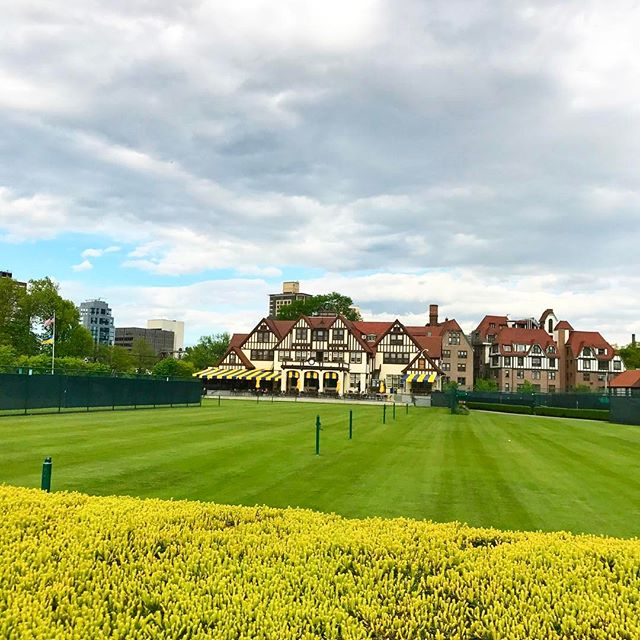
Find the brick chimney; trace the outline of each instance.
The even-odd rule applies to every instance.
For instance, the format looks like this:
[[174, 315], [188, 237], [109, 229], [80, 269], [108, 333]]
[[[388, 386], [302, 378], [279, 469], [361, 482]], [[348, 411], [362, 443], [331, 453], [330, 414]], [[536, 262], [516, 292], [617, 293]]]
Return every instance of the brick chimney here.
[[429, 307], [429, 325], [437, 325], [438, 323], [438, 305], [436, 304], [430, 304]]

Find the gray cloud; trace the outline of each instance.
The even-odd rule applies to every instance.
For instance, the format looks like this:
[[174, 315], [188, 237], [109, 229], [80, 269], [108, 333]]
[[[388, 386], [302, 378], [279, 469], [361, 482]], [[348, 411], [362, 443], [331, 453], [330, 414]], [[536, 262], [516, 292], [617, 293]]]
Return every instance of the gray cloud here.
[[640, 14], [633, 2], [491, 2], [402, 0], [311, 3], [288, 0], [276, 5], [259, 0], [233, 4], [220, 2], [68, 2], [63, 13], [37, 0], [26, 0], [6, 8], [0, 52], [0, 125], [4, 132], [0, 147], [0, 186], [22, 218], [8, 222], [0, 213], [0, 237], [33, 238], [33, 220], [25, 203], [43, 202], [60, 212], [46, 233], [102, 233], [110, 241], [148, 248], [124, 259], [129, 267], [158, 274], [197, 274], [241, 261], [265, 273], [278, 273], [283, 264], [333, 271], [418, 271], [457, 267], [489, 274], [553, 274], [578, 287], [607, 273], [613, 279], [623, 256], [626, 274], [638, 273], [637, 233], [640, 186], [638, 179], [640, 65], [634, 47]]

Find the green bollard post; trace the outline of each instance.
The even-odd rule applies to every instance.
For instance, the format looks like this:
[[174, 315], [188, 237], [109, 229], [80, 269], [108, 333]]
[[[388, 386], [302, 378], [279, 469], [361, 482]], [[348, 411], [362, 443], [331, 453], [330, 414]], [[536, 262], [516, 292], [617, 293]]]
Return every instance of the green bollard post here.
[[384, 404], [383, 407], [383, 424], [386, 424], [386, 404]]
[[321, 426], [320, 417], [321, 416], [317, 415], [316, 422], [316, 455], [319, 455], [320, 451], [320, 432]]
[[396, 416], [396, 405], [394, 401], [393, 406], [393, 419], [395, 422]]
[[410, 414], [409, 413], [409, 403], [406, 403], [406, 415]]
[[218, 398], [218, 407], [222, 406], [221, 405], [221, 396], [219, 393]]
[[353, 417], [352, 413], [353, 414], [352, 410], [350, 410], [349, 415], [349, 439], [352, 439], [352, 433]]
[[51, 457], [46, 457], [43, 464], [42, 470], [41, 485], [41, 489], [47, 492], [50, 492], [51, 487], [52, 461]]

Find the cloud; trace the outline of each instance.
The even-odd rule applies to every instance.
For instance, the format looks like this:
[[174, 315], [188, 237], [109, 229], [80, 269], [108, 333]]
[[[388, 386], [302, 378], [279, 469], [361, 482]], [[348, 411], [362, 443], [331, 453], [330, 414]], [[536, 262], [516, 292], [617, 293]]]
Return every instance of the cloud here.
[[[69, 1], [63, 13], [34, 0], [6, 6], [0, 54], [0, 83], [10, 88], [0, 99], [0, 186], [0, 243], [28, 243], [82, 237], [83, 260], [94, 260], [121, 246], [124, 259], [111, 275], [133, 283], [210, 281], [219, 272], [270, 281], [302, 269], [317, 273], [343, 273], [346, 287], [368, 274], [389, 275], [373, 294], [381, 296], [388, 283], [435, 281], [465, 297], [476, 314], [476, 292], [487, 291], [486, 307], [502, 301], [502, 288], [522, 287], [522, 295], [536, 302], [545, 294], [571, 300], [580, 316], [628, 332], [628, 318], [613, 320], [602, 304], [581, 311], [583, 287], [597, 287], [597, 296], [612, 301], [601, 281], [604, 273], [620, 300], [630, 291], [618, 274], [640, 272], [636, 237], [640, 188], [637, 172], [640, 131], [638, 124], [639, 58], [634, 55], [640, 10], [632, 0], [473, 4], [463, 0], [362, 0], [316, 3], [304, 0], [226, 2], [186, 0], [174, 3]], [[390, 297], [409, 314], [415, 290], [395, 284], [408, 298]], [[389, 302], [369, 300], [370, 313], [394, 312]]]
[[93, 265], [89, 260], [85, 259], [85, 260], [78, 264], [72, 266], [72, 270], [76, 272], [88, 271], [89, 270], [93, 269]]

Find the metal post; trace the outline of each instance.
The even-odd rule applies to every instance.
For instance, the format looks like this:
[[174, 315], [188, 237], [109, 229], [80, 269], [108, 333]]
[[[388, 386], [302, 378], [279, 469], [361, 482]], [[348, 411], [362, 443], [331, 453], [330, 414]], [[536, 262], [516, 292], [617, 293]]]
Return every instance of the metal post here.
[[47, 492], [50, 492], [51, 487], [52, 461], [51, 457], [46, 457], [43, 463], [42, 471], [41, 484], [41, 489]]
[[396, 405], [394, 401], [393, 406], [393, 419], [395, 422], [396, 416]]
[[320, 432], [321, 426], [320, 417], [321, 416], [317, 415], [316, 422], [316, 452], [315, 450], [316, 455], [319, 455], [320, 451]]
[[409, 403], [406, 403], [406, 415], [408, 415], [409, 411]]
[[386, 404], [384, 404], [383, 407], [383, 424], [386, 424]]
[[353, 412], [354, 411], [350, 410], [349, 415], [349, 439], [352, 439], [352, 435], [353, 417]]
[[221, 406], [221, 396], [219, 393], [218, 398], [218, 406]]

